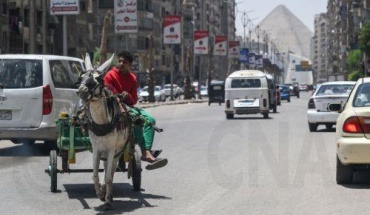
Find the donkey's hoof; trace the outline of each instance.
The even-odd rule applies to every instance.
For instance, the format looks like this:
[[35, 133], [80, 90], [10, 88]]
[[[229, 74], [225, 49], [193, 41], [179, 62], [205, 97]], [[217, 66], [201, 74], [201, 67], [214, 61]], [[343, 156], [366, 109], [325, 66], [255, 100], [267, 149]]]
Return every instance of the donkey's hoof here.
[[106, 210], [111, 210], [111, 204], [109, 203], [105, 203], [103, 209]]

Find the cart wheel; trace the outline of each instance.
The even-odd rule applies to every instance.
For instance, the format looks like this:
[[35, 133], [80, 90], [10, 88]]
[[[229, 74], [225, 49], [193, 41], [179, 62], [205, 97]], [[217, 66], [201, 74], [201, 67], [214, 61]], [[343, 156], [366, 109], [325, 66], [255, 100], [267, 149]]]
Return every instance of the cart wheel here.
[[49, 169], [49, 174], [51, 178], [51, 186], [50, 188], [53, 193], [57, 192], [57, 155], [56, 150], [51, 150], [50, 152]]
[[142, 172], [140, 154], [139, 152], [136, 148], [135, 150], [133, 158], [132, 156], [131, 165], [132, 163], [131, 167], [132, 179], [133, 187], [134, 191], [140, 191], [141, 189], [141, 174]]

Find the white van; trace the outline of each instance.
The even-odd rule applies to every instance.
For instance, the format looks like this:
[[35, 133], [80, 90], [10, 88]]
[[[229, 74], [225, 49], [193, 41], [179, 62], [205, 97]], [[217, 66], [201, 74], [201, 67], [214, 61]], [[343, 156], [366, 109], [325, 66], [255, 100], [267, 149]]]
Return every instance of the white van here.
[[242, 70], [234, 72], [228, 76], [225, 82], [225, 108], [226, 118], [230, 119], [234, 118], [234, 114], [257, 114], [261, 113], [264, 118], [268, 118], [270, 109], [276, 112], [276, 100], [274, 97], [274, 93], [276, 89], [272, 76], [258, 70]]
[[84, 71], [83, 59], [63, 56], [23, 54], [7, 54], [5, 55], [0, 55], [0, 140], [10, 140], [15, 143], [33, 143], [38, 140], [42, 141], [51, 146], [55, 146], [57, 137], [55, 120], [59, 118], [59, 114], [63, 111], [72, 113], [79, 99], [76, 93], [77, 89], [77, 83], [80, 72]]

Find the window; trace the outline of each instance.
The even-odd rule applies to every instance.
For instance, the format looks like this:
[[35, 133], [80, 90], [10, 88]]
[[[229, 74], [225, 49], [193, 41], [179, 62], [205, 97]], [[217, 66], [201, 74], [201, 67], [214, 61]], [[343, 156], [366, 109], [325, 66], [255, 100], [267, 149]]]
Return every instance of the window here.
[[68, 88], [77, 89], [77, 83], [79, 76], [79, 75], [83, 70], [82, 66], [81, 66], [80, 62], [74, 61], [52, 60], [49, 62], [50, 66], [50, 70], [53, 82], [54, 82], [54, 86], [57, 88]]
[[231, 82], [231, 88], [260, 88], [261, 86], [261, 80], [259, 79], [233, 79]]
[[42, 60], [35, 60], [13, 59], [4, 59], [0, 61], [0, 84], [5, 88], [29, 88], [42, 86], [43, 79], [42, 75], [43, 73], [42, 64]]

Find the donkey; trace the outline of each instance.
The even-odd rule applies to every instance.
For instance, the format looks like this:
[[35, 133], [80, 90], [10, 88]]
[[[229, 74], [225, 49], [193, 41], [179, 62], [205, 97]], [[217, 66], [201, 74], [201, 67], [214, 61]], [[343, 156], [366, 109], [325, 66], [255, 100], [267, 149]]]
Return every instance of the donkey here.
[[[127, 120], [128, 115], [121, 111], [126, 109], [122, 108], [114, 95], [108, 89], [104, 87], [104, 83], [103, 79], [113, 59], [113, 56], [97, 68], [93, 68], [89, 55], [87, 53], [85, 59], [86, 72], [80, 75], [80, 84], [78, 90], [78, 94], [83, 103], [89, 136], [92, 147], [93, 159], [93, 180], [96, 194], [104, 203], [104, 209], [110, 210], [113, 199], [113, 186], [112, 188], [114, 174], [116, 170], [117, 164], [130, 137], [130, 126]], [[101, 185], [99, 179], [99, 170], [100, 160], [104, 160], [104, 178], [105, 184]]]

